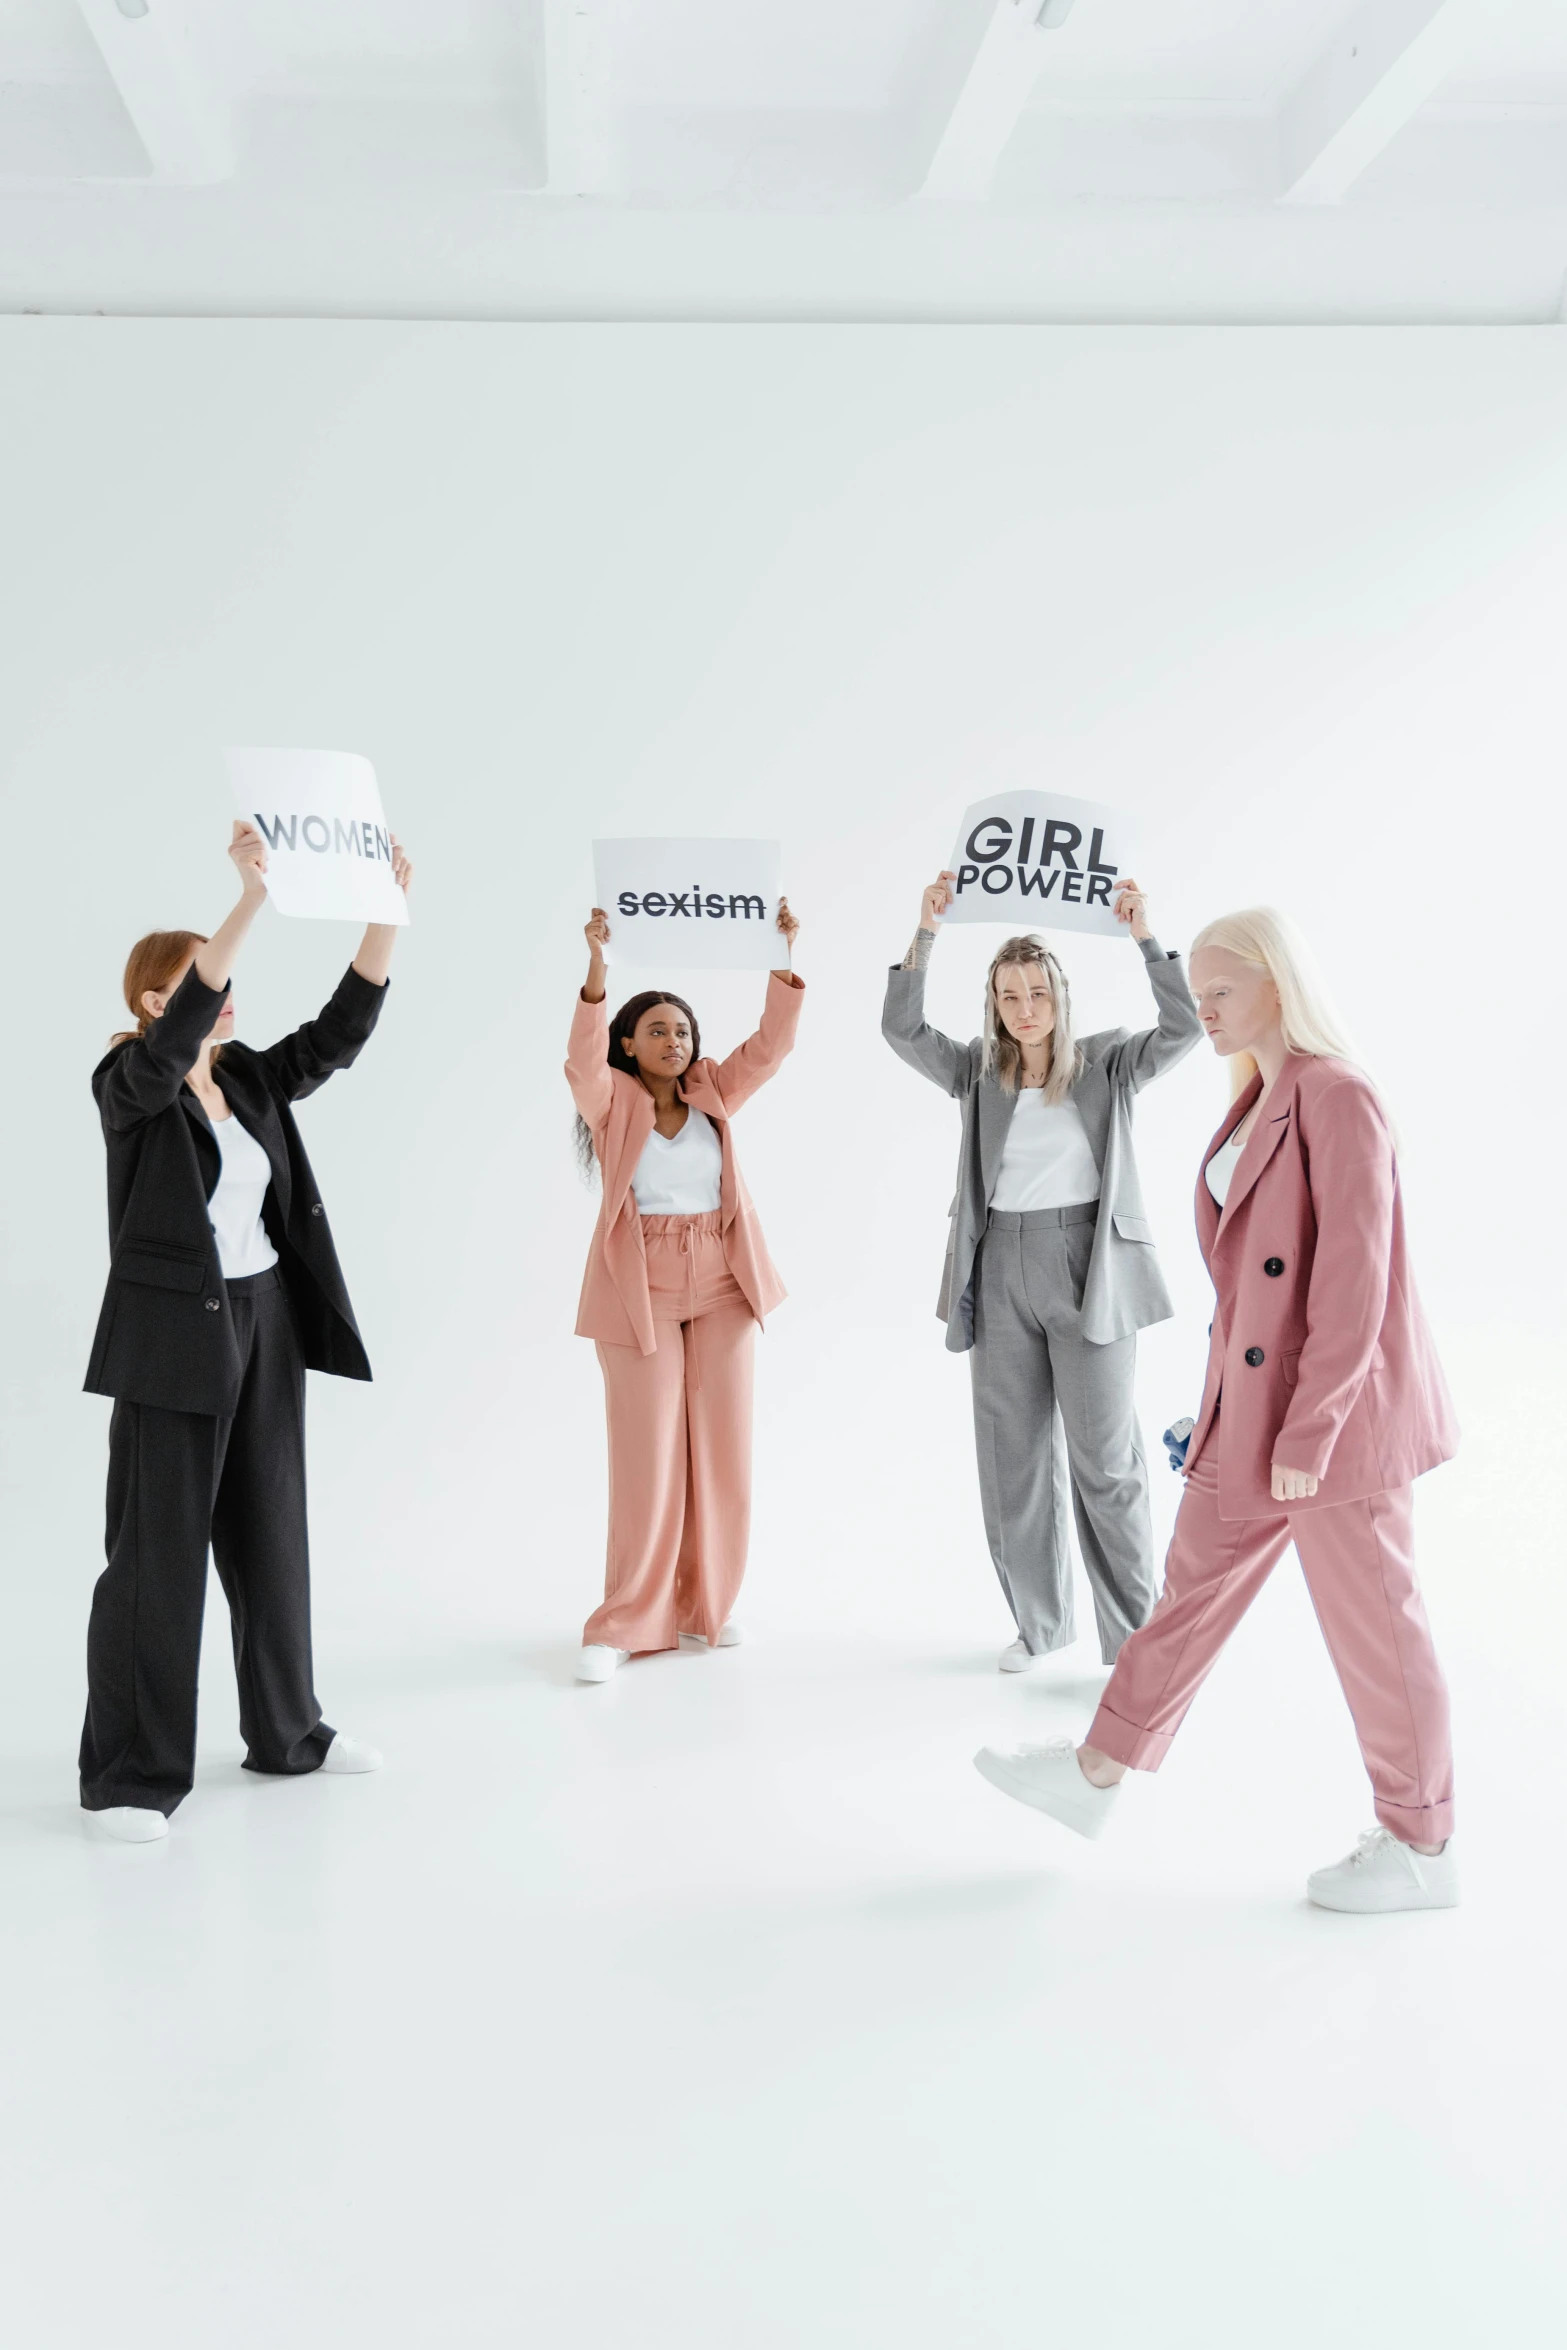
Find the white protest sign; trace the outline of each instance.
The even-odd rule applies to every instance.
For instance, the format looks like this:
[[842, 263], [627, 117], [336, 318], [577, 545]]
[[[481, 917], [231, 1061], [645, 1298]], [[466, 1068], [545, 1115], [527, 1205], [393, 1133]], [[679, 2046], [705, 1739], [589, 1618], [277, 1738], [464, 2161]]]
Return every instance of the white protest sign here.
[[953, 902], [944, 919], [949, 923], [1003, 923], [1019, 931], [1042, 926], [1111, 936], [1121, 933], [1112, 909], [1120, 877], [1135, 872], [1129, 825], [1117, 811], [1097, 803], [1039, 791], [1001, 791], [969, 807], [949, 863], [956, 876]]
[[391, 838], [372, 765], [358, 754], [306, 749], [229, 749], [226, 754], [236, 813], [257, 825], [268, 843], [267, 890], [284, 915], [400, 925], [408, 921], [407, 898], [394, 879]]
[[778, 927], [780, 849], [777, 840], [615, 839], [594, 841], [595, 901], [609, 917], [608, 961], [631, 968], [784, 968], [789, 957]]

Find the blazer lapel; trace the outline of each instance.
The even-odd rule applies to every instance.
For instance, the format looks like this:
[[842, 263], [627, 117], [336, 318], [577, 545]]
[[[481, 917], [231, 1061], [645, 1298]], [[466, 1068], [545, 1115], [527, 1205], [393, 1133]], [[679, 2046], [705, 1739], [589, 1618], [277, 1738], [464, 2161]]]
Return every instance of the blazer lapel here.
[[703, 1061], [695, 1066], [681, 1082], [679, 1089], [682, 1098], [691, 1107], [699, 1110], [715, 1123], [723, 1122], [727, 1115], [716, 1085], [710, 1075], [710, 1063]]
[[292, 1171], [281, 1120], [269, 1088], [252, 1080], [244, 1064], [236, 1060], [226, 1067], [221, 1062], [213, 1074], [232, 1111], [267, 1154], [279, 1214], [286, 1226], [292, 1206]]
[[614, 1163], [606, 1172], [604, 1209], [606, 1229], [618, 1218], [633, 1182], [636, 1167], [656, 1118], [652, 1096], [638, 1080], [612, 1070], [613, 1097], [611, 1115], [611, 1133], [619, 1132]]
[[[1291, 1055], [1241, 1152], [1214, 1239], [1220, 1240], [1280, 1146], [1292, 1122], [1299, 1072], [1297, 1057]], [[1243, 1096], [1220, 1138], [1233, 1131], [1255, 1095]]]
[[1008, 1132], [1016, 1103], [1016, 1091], [1005, 1089], [992, 1077], [983, 1077], [976, 1089], [976, 1112], [978, 1123], [980, 1173], [984, 1200], [987, 1206], [993, 1195]]
[[1102, 1060], [1095, 1060], [1087, 1068], [1078, 1084], [1073, 1088], [1070, 1098], [1081, 1116], [1095, 1160], [1103, 1175], [1106, 1169], [1111, 1129], [1111, 1092]]
[[222, 1162], [221, 1153], [213, 1127], [202, 1104], [190, 1086], [182, 1082], [180, 1090], [181, 1108], [194, 1132], [198, 1164], [201, 1168], [206, 1197], [209, 1201], [221, 1175]]
[[720, 1143], [722, 1161], [720, 1207], [726, 1231], [737, 1213], [739, 1194], [729, 1133], [729, 1121], [718, 1086], [713, 1080], [714, 1063], [706, 1059], [692, 1067], [678, 1089], [690, 1109], [698, 1111], [709, 1119]]

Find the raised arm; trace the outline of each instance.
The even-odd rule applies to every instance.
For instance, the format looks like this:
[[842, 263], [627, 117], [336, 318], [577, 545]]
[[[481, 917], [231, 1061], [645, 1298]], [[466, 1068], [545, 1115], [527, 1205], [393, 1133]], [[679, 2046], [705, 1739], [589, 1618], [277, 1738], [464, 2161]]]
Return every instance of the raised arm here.
[[316, 1091], [332, 1074], [351, 1065], [376, 1027], [390, 983], [374, 983], [361, 975], [357, 962], [349, 968], [319, 1015], [261, 1052], [259, 1057], [288, 1101], [299, 1100]]
[[145, 1033], [121, 1046], [95, 1073], [94, 1088], [104, 1122], [119, 1131], [157, 1114], [175, 1099], [213, 1030], [227, 998], [232, 966], [265, 897], [266, 848], [256, 826], [238, 819], [233, 823], [228, 853], [240, 877], [240, 896], [227, 917], [200, 946], [180, 982], [165, 999], [152, 992], [136, 1010], [153, 1014]]
[[[714, 1079], [728, 1115], [733, 1115], [758, 1088], [771, 1077], [793, 1046], [803, 1002], [804, 985], [788, 966], [771, 969], [759, 1028], [717, 1067]], [[791, 955], [800, 925], [782, 898], [776, 923]]]
[[[360, 947], [353, 960], [352, 969], [373, 986], [384, 988], [388, 981], [392, 954], [401, 926], [392, 924], [372, 924], [366, 928]], [[406, 895], [411, 881], [413, 868], [407, 853], [394, 833], [391, 842], [394, 880]]]
[[1115, 909], [1117, 918], [1128, 928], [1146, 963], [1158, 1015], [1155, 1026], [1127, 1037], [1116, 1050], [1119, 1075], [1136, 1091], [1177, 1064], [1202, 1039], [1202, 1026], [1180, 956], [1162, 949], [1148, 926], [1145, 896], [1138, 884], [1129, 878], [1118, 885]]
[[95, 1072], [94, 1089], [105, 1126], [122, 1132], [155, 1115], [177, 1099], [185, 1078], [195, 1065], [227, 999], [229, 987], [207, 987], [194, 963], [169, 997], [162, 1015], [153, 1020], [145, 1033], [120, 1046]]
[[903, 962], [890, 971], [882, 1021], [882, 1035], [901, 1059], [957, 1098], [967, 1093], [973, 1083], [974, 1058], [972, 1048], [929, 1026], [924, 1017], [925, 973], [938, 931], [937, 925], [951, 903], [955, 874], [945, 871], [923, 893], [919, 925]]
[[[358, 954], [319, 1016], [264, 1050], [259, 1056], [288, 1100], [298, 1100], [316, 1091], [330, 1076], [352, 1064], [376, 1027], [388, 991], [391, 950], [400, 926], [378, 924], [367, 927]], [[406, 893], [414, 869], [403, 847], [393, 838], [394, 876]]]
[[246, 820], [234, 820], [228, 852], [240, 875], [241, 896], [222, 924], [197, 950], [194, 967], [204, 986], [221, 994], [227, 989], [236, 957], [266, 896], [264, 876], [267, 868], [266, 844], [257, 827]]
[[1359, 1075], [1348, 1074], [1314, 1103], [1300, 1130], [1309, 1156], [1309, 1180], [1317, 1233], [1306, 1311], [1307, 1330], [1291, 1399], [1274, 1446], [1274, 1463], [1320, 1480], [1327, 1473], [1334, 1444], [1368, 1374], [1387, 1306], [1396, 1176], [1392, 1139], [1372, 1087]]
[[565, 1072], [577, 1110], [590, 1129], [596, 1129], [608, 1115], [613, 1090], [608, 1064], [608, 1022], [603, 949], [609, 938], [608, 918], [603, 909], [594, 907], [584, 932], [589, 948], [588, 974], [574, 1008]]

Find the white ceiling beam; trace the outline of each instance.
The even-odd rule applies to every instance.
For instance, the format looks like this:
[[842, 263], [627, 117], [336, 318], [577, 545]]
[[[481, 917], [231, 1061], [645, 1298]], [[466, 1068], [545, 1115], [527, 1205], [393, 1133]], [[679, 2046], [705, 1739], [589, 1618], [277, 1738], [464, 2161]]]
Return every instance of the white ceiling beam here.
[[611, 88], [608, 0], [533, 0], [535, 77], [538, 94], [537, 141], [539, 152], [539, 186], [554, 195], [583, 196], [615, 193], [618, 183], [618, 151]]
[[1508, 12], [1509, 0], [1364, 0], [1293, 94], [1281, 121], [1284, 186], [1281, 201], [1296, 204], [1337, 203], [1463, 58], [1476, 34]]
[[127, 8], [117, 0], [78, 0], [79, 9], [102, 55], [128, 115], [145, 148], [155, 180], [175, 184], [209, 184], [231, 178], [235, 167], [233, 131], [227, 108], [210, 87], [192, 55], [171, 0], [130, 0]]
[[[1048, 35], [1039, 19], [1050, 0], [965, 0], [965, 6], [950, 8], [945, 18], [941, 53], [934, 63], [920, 111], [921, 196], [976, 203], [989, 196], [999, 160], [1021, 117], [1048, 56]], [[1063, 13], [1057, 0], [1050, 14]]]

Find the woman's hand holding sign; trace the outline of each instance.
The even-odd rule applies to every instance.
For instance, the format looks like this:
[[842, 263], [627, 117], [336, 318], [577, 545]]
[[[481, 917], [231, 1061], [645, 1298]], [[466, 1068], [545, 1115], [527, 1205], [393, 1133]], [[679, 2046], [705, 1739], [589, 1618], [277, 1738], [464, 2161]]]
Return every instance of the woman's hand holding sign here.
[[264, 838], [253, 822], [234, 820], [227, 853], [239, 874], [241, 895], [222, 925], [198, 948], [194, 961], [197, 976], [204, 985], [219, 992], [227, 987], [237, 954], [267, 893], [265, 879], [267, 856]]
[[[387, 983], [392, 952], [400, 924], [371, 924], [366, 929], [351, 968], [373, 985], [383, 986]], [[406, 895], [412, 878], [413, 866], [408, 854], [396, 835], [390, 836], [392, 870], [394, 882]]]
[[951, 870], [944, 870], [925, 890], [922, 897], [920, 927], [935, 932], [953, 902], [956, 873]]
[[243, 891], [258, 898], [265, 894], [265, 875], [267, 867], [267, 855], [265, 842], [259, 830], [252, 822], [235, 819], [228, 854], [238, 871]]
[[1140, 942], [1150, 939], [1153, 935], [1147, 920], [1146, 899], [1141, 887], [1134, 879], [1129, 877], [1118, 882], [1114, 904], [1115, 920], [1129, 928], [1133, 938]]
[[[793, 947], [800, 928], [798, 920], [792, 913], [785, 898], [780, 898], [776, 924], [778, 931], [783, 935], [786, 945], [786, 953], [792, 956]], [[792, 971], [787, 963], [782, 969], [775, 969], [771, 975], [792, 981]]]
[[605, 997], [605, 963], [603, 950], [609, 939], [610, 928], [604, 908], [595, 907], [584, 929], [590, 955], [588, 975], [581, 992], [583, 1001], [590, 1003], [602, 1002]]

